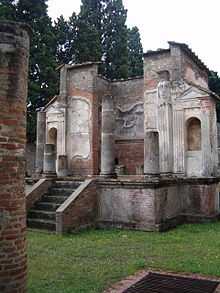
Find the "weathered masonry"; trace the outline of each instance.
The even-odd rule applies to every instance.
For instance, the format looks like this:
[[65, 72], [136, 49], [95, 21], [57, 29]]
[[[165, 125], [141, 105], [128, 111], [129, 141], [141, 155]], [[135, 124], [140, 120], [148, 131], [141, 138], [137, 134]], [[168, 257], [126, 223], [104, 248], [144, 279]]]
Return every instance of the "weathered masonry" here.
[[217, 173], [218, 168], [216, 102], [220, 98], [208, 89], [208, 69], [187, 45], [169, 41], [169, 48], [147, 52], [144, 56], [144, 76], [128, 80], [110, 81], [98, 75], [98, 63], [89, 63], [74, 65], [65, 65], [61, 67], [60, 82], [60, 93], [43, 109], [38, 114], [37, 151], [36, 165], [38, 174], [43, 173], [61, 176], [96, 176], [97, 215], [94, 221], [99, 225], [125, 226], [149, 230], [160, 229], [170, 223], [189, 219], [216, 218], [218, 214]]
[[26, 105], [29, 47], [29, 28], [22, 24], [4, 22], [0, 22], [0, 293], [22, 293], [26, 292], [26, 275], [27, 271], [26, 264], [26, 220], [25, 197], [24, 186], [25, 160], [24, 156], [26, 139]]

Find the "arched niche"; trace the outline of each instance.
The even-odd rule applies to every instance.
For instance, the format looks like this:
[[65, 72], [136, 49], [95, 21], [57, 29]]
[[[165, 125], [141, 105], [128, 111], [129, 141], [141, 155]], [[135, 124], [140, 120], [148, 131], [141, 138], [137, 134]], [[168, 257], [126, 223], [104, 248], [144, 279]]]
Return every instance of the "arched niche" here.
[[203, 171], [201, 170], [203, 169], [202, 164], [202, 146], [201, 123], [200, 119], [199, 119], [195, 117], [190, 117], [186, 122], [186, 168], [187, 166], [186, 172], [188, 177], [196, 176], [197, 177], [201, 176]]
[[198, 118], [194, 117], [193, 117], [189, 119], [188, 120], [186, 125], [187, 133], [187, 151], [201, 151], [201, 122]]
[[54, 144], [57, 150], [57, 129], [54, 127], [53, 127], [49, 129], [48, 134], [48, 144]]

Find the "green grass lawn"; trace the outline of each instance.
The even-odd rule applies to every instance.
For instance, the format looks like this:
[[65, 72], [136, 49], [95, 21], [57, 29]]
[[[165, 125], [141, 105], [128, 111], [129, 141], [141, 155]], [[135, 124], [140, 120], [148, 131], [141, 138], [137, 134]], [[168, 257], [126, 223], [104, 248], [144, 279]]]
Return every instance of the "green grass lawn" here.
[[108, 230], [97, 230], [85, 231], [78, 234], [59, 236], [52, 234], [42, 233], [35, 231], [28, 232], [29, 262], [29, 277], [28, 292], [33, 293], [45, 292], [50, 293], [84, 293], [103, 292], [103, 290], [119, 280], [141, 269], [148, 268], [160, 269], [178, 272], [187, 272], [198, 273], [209, 275], [220, 276], [220, 223], [212, 223], [214, 224], [191, 225], [185, 225], [166, 233], [150, 233], [134, 231]]

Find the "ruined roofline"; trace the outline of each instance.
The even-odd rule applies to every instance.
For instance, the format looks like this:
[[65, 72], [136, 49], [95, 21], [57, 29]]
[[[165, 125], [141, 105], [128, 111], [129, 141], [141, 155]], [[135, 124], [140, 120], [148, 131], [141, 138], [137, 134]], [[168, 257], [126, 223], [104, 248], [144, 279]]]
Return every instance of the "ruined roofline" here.
[[150, 56], [162, 54], [166, 53], [170, 53], [170, 49], [162, 49], [160, 48], [156, 50], [149, 50], [145, 53], [143, 55], [144, 57], [148, 57]]
[[106, 77], [100, 74], [97, 76], [102, 79], [111, 83], [122, 82], [130, 81], [132, 80], [143, 79], [144, 77], [143, 75], [141, 76], [130, 77], [126, 79], [112, 79], [114, 80], [109, 79]]
[[202, 70], [206, 71], [207, 74], [211, 73], [210, 72], [209, 68], [205, 65], [201, 59], [197, 56], [195, 52], [193, 52], [191, 48], [186, 44], [184, 43], [180, 43], [172, 41], [169, 41], [168, 43], [170, 47], [172, 46], [176, 46], [178, 47], [196, 63]]
[[83, 62], [85, 63], [66, 64], [62, 64], [55, 69], [58, 70], [59, 70], [65, 66], [69, 71], [69, 69], [73, 69], [77, 68], [90, 66], [94, 65], [98, 65], [102, 63], [100, 62]]
[[178, 47], [188, 56], [197, 64], [200, 69], [204, 71], [208, 74], [210, 73], [210, 71], [209, 69], [195, 53], [190, 49], [188, 45], [184, 43], [180, 43], [172, 41], [169, 41], [168, 44], [169, 44], [169, 48], [168, 49], [164, 49], [150, 50], [143, 54], [144, 57], [149, 57], [166, 53], [170, 53], [171, 51], [171, 46]]
[[[26, 30], [28, 33], [29, 37], [32, 37], [33, 33], [33, 31], [31, 27], [31, 26], [24, 22], [10, 21], [4, 20], [0, 20], [0, 27], [2, 30], [2, 27], [8, 27], [8, 28], [11, 33], [11, 29], [19, 28], [22, 29]], [[12, 32], [15, 33], [16, 36], [16, 32], [14, 31]]]
[[43, 108], [43, 112], [44, 111], [52, 104], [57, 100], [58, 96], [59, 95], [55, 95]]
[[185, 80], [184, 80], [187, 84], [196, 88], [212, 97], [219, 102], [220, 102], [220, 96], [219, 96], [214, 92], [207, 88], [205, 88], [192, 82]]

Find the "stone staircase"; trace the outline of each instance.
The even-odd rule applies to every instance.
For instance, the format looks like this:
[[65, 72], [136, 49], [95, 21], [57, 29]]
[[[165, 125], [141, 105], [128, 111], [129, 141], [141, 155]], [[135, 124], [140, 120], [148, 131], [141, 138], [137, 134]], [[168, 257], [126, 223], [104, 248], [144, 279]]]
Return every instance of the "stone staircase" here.
[[52, 187], [49, 188], [48, 192], [43, 195], [40, 201], [36, 202], [32, 209], [29, 210], [27, 216], [27, 226], [31, 228], [42, 229], [54, 231], [56, 230], [56, 211], [61, 205], [80, 185], [83, 181], [64, 181], [58, 180], [53, 183]]

